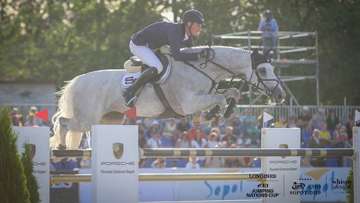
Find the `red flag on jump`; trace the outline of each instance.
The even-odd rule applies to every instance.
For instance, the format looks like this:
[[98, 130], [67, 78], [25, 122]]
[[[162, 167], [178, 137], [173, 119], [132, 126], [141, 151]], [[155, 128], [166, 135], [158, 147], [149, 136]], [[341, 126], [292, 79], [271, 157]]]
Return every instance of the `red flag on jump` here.
[[136, 114], [136, 107], [132, 107], [134, 108], [130, 108], [127, 112], [126, 110], [125, 114], [129, 119], [136, 119], [137, 115]]
[[35, 114], [36, 116], [37, 117], [46, 122], [50, 121], [49, 120], [48, 115], [48, 109], [43, 109], [45, 110], [39, 111]]

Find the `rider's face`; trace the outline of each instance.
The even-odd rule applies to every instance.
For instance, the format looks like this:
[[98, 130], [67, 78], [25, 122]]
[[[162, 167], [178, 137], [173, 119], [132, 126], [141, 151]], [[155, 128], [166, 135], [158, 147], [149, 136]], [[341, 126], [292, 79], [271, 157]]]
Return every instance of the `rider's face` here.
[[200, 35], [202, 29], [202, 25], [198, 23], [194, 22], [193, 22], [191, 27], [190, 28], [191, 35], [197, 37]]

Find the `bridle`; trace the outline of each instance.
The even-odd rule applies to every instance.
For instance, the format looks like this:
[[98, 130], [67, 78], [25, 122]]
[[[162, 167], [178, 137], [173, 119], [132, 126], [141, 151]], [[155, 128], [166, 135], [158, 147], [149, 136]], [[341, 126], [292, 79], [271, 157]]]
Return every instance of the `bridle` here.
[[[255, 55], [255, 51], [251, 54], [251, 58], [252, 70], [250, 78], [248, 80], [240, 75], [234, 72], [230, 69], [214, 61], [216, 55], [215, 50], [211, 48], [210, 44], [208, 49], [207, 47], [207, 54], [204, 62], [197, 67], [193, 64], [185, 60], [184, 63], [190, 66], [198, 71], [208, 78], [213, 83], [208, 93], [211, 93], [215, 88], [215, 93], [225, 93], [227, 90], [219, 90], [219, 82], [216, 82], [215, 79], [211, 78], [207, 73], [202, 70], [207, 68], [209, 63], [222, 70], [230, 74], [231, 79], [230, 82], [230, 86], [234, 84], [234, 79], [240, 79], [244, 81], [244, 83], [241, 87], [237, 88], [241, 91], [245, 84], [252, 87], [257, 91], [267, 96], [267, 97], [271, 97], [274, 95], [274, 91], [278, 86], [282, 86], [282, 82], [274, 72], [275, 78], [270, 79], [266, 79], [262, 78], [257, 67], [259, 64], [264, 63], [270, 63], [270, 61], [265, 60], [258, 64]], [[276, 82], [276, 85], [272, 88], [269, 87], [264, 83], [269, 81]], [[257, 78], [257, 82], [258, 83], [254, 84], [250, 81], [256, 76]], [[262, 89], [260, 85], [262, 85]]]
[[[258, 61], [256, 58], [256, 55], [261, 55], [259, 54], [258, 53], [255, 49], [251, 55], [252, 72], [249, 80], [251, 81], [254, 74], [255, 74], [257, 78], [257, 82], [255, 85], [251, 83], [254, 88], [259, 91], [259, 90], [264, 92], [265, 94], [266, 95], [272, 97], [274, 93], [274, 90], [279, 87], [277, 86], [283, 87], [282, 81], [280, 79], [278, 75], [274, 72], [274, 74], [275, 78], [269, 79], [263, 78], [260, 74], [258, 69], [258, 65], [259, 65], [262, 63], [271, 63], [271, 60], [269, 59], [262, 60]], [[277, 84], [272, 88], [268, 87], [265, 83], [266, 82], [274, 82]], [[260, 88], [260, 84], [262, 84], [263, 88], [264, 89]]]

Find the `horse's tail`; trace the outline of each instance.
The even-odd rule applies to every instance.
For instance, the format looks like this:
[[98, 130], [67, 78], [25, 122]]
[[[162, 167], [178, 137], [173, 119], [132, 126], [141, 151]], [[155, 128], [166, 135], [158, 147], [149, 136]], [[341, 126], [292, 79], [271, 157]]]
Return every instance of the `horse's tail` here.
[[53, 116], [51, 120], [53, 124], [53, 131], [55, 135], [55, 136], [59, 136], [60, 124], [60, 120], [62, 117], [67, 118], [72, 118], [74, 112], [73, 101], [74, 93], [73, 95], [74, 89], [73, 91], [75, 80], [76, 82], [76, 77], [72, 80], [67, 82], [67, 84], [59, 91], [55, 94], [60, 95], [60, 97], [58, 103], [58, 107], [57, 111]]
[[[78, 77], [76, 77], [71, 80], [72, 81], [67, 81], [65, 86], [59, 91], [55, 94], [60, 95], [60, 97], [58, 103], [58, 113], [62, 115], [61, 116], [68, 118], [72, 118], [74, 114], [74, 109], [75, 109], [74, 105], [75, 93], [76, 92], [75, 88], [76, 86], [75, 85], [78, 79]], [[56, 113], [53, 118], [57, 118], [58, 116]]]

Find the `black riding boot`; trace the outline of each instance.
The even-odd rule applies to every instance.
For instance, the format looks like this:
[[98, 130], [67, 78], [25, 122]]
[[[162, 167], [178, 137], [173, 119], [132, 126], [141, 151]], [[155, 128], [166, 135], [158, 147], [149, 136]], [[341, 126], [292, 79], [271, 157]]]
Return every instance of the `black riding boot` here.
[[129, 107], [133, 107], [135, 103], [136, 99], [136, 92], [144, 85], [148, 82], [155, 78], [157, 75], [157, 69], [154, 67], [150, 67], [145, 70], [140, 77], [136, 80], [134, 84], [127, 88], [123, 94], [123, 95], [125, 99], [125, 104]]

